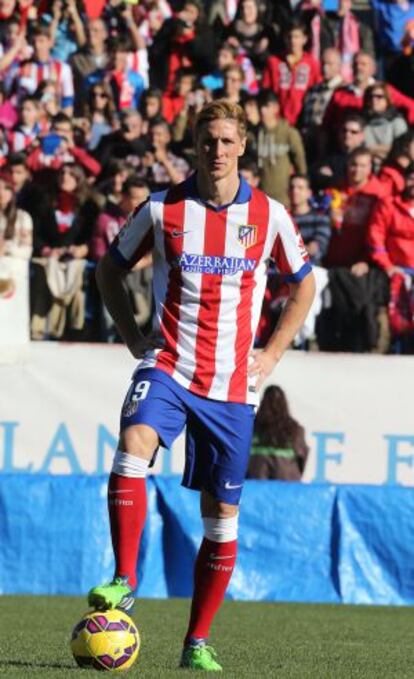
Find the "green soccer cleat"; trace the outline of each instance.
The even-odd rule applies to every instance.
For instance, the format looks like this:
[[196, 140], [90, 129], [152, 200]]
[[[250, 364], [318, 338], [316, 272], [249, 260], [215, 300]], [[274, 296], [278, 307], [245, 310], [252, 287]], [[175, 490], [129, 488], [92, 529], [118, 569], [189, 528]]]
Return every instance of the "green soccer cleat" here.
[[90, 590], [88, 596], [88, 605], [97, 610], [119, 609], [129, 614], [131, 614], [134, 603], [133, 591], [128, 583], [128, 578], [124, 577], [116, 577], [112, 582], [95, 587]]
[[222, 671], [221, 665], [215, 660], [216, 656], [216, 652], [211, 646], [202, 644], [198, 645], [193, 645], [189, 644], [184, 647], [181, 659], [180, 667], [187, 668], [193, 670], [197, 670], [218, 672]]

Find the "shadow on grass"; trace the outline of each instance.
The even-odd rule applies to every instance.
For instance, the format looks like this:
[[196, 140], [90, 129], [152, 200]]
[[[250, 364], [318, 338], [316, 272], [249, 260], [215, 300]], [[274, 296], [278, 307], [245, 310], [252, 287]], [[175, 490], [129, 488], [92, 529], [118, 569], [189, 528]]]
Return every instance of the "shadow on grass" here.
[[29, 661], [11, 660], [3, 659], [0, 662], [0, 669], [13, 668], [38, 668], [51, 669], [70, 670], [79, 671], [79, 668], [77, 666], [71, 665], [43, 662]]

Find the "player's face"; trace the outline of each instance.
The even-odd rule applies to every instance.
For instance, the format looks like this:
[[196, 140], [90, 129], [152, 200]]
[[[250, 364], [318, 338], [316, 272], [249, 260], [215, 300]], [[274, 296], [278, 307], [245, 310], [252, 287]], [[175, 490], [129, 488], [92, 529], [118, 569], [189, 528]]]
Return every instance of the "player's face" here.
[[199, 170], [206, 172], [215, 182], [237, 174], [238, 164], [238, 158], [243, 155], [245, 148], [246, 140], [240, 136], [237, 121], [229, 119], [216, 119], [202, 126], [199, 132], [196, 142], [196, 148]]

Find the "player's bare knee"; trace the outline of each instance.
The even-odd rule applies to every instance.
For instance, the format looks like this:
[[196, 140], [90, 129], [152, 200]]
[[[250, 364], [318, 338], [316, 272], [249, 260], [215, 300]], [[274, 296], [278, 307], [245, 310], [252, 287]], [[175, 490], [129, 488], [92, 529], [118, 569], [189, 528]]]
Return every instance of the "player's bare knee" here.
[[200, 502], [202, 518], [220, 518], [227, 519], [238, 515], [238, 506], [229, 504], [215, 498], [211, 494], [204, 490], [201, 492], [201, 500]]
[[158, 436], [154, 429], [146, 425], [134, 425], [127, 428], [121, 433], [121, 449], [129, 454], [136, 455], [145, 459], [151, 459], [159, 444]]

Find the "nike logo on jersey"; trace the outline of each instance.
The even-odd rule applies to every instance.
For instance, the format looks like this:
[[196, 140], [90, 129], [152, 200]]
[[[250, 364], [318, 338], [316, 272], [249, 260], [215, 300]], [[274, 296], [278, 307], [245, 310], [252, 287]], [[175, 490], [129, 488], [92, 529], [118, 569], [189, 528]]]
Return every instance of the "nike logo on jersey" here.
[[171, 236], [174, 238], [178, 238], [186, 234], [190, 232], [188, 230], [184, 231], [179, 231], [174, 229], [171, 233]]
[[109, 490], [108, 493], [109, 494], [126, 493], [130, 493], [134, 491], [131, 489], [120, 489], [118, 490]]
[[226, 559], [230, 559], [235, 558], [235, 555], [228, 555], [222, 556], [220, 555], [210, 554], [209, 557], [211, 560]]
[[227, 489], [229, 490], [234, 489], [241, 488], [243, 484], [234, 485], [227, 481], [224, 486], [226, 490]]

